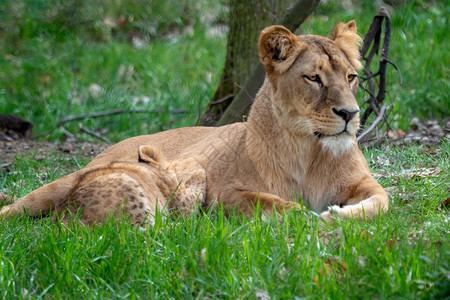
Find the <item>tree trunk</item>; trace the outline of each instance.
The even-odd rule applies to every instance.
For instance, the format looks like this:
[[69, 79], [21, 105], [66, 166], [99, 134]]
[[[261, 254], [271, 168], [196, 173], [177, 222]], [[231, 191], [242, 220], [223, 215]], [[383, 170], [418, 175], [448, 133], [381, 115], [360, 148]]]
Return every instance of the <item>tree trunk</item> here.
[[289, 5], [297, 0], [290, 0], [286, 1], [280, 0], [251, 0], [247, 1], [237, 0], [230, 0], [229, 7], [229, 28], [226, 59], [224, 68], [219, 85], [213, 97], [210, 102], [204, 115], [199, 119], [198, 124], [210, 126], [214, 126], [237, 94], [258, 65], [257, 46], [257, 41], [260, 31], [267, 26], [274, 24], [278, 24], [287, 10]]
[[264, 80], [265, 72], [258, 60], [257, 47], [257, 41], [261, 30], [270, 25], [281, 24], [294, 31], [313, 10], [321, 0], [251, 0], [247, 1], [237, 0], [230, 0], [229, 29], [226, 60], [220, 83], [203, 116], [198, 120], [197, 124], [209, 126], [222, 125], [241, 120], [243, 115], [247, 111]]

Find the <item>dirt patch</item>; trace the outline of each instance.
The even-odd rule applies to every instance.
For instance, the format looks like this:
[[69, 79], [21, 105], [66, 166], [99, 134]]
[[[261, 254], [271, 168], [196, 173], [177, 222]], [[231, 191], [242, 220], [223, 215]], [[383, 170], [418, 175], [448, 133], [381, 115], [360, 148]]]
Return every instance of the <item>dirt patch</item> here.
[[411, 124], [411, 129], [406, 132], [401, 131], [403, 130], [398, 129], [394, 131], [388, 131], [387, 134], [390, 143], [394, 145], [398, 145], [419, 144], [427, 146], [432, 146], [440, 144], [443, 139], [450, 140], [450, 119], [445, 124], [445, 126], [441, 126], [436, 120], [430, 120], [422, 122], [417, 118], [413, 118]]
[[89, 159], [95, 157], [109, 146], [107, 144], [103, 144], [88, 142], [66, 142], [62, 143], [46, 142], [39, 142], [23, 139], [18, 140], [4, 141], [0, 141], [0, 167], [5, 169], [18, 157], [29, 154], [30, 156], [33, 152], [33, 157], [36, 159], [47, 157], [51, 154], [58, 152], [68, 155]]
[[439, 122], [435, 120], [419, 121], [419, 118], [413, 118], [410, 127], [406, 132], [400, 129], [392, 130], [385, 132], [381, 130], [370, 133], [368, 136], [363, 138], [359, 143], [367, 147], [373, 147], [371, 146], [379, 147], [388, 144], [398, 146], [421, 145], [431, 147], [438, 146], [445, 140], [450, 140], [450, 119], [448, 119], [443, 122]]

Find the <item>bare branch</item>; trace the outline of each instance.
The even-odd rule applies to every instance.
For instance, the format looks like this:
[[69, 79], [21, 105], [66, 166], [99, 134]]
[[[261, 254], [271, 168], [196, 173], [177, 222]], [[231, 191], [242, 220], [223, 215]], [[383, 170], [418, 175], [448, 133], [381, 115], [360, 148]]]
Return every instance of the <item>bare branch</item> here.
[[108, 144], [112, 144], [112, 142], [110, 140], [103, 136], [98, 133], [92, 131], [84, 127], [83, 127], [81, 123], [79, 123], [78, 126], [79, 130], [86, 133], [90, 135], [107, 143]]
[[382, 104], [384, 105], [381, 107], [379, 115], [377, 117], [368, 129], [360, 134], [357, 138], [358, 142], [366, 135], [375, 129], [382, 119], [383, 119], [386, 108], [386, 104]]
[[372, 79], [370, 78], [375, 77], [381, 74], [378, 72], [374, 73], [373, 73], [369, 75], [366, 77], [362, 77], [362, 79], [360, 83], [362, 83], [366, 81]]
[[403, 79], [400, 71], [398, 67], [395, 63], [390, 60], [386, 58], [384, 58], [385, 61], [394, 67], [395, 71], [396, 70], [399, 77], [399, 85], [402, 86], [403, 86]]
[[211, 101], [211, 105], [215, 105], [223, 102], [235, 96], [235, 94], [229, 94], [225, 96], [212, 102]]
[[[400, 87], [402, 84], [402, 79], [399, 71], [396, 65], [388, 59], [388, 55], [390, 44], [391, 26], [389, 14], [384, 8], [381, 8], [375, 17], [360, 49], [360, 53], [365, 62], [364, 73], [365, 77], [363, 77], [360, 85], [369, 95], [368, 99], [360, 106], [368, 107], [363, 112], [361, 118], [361, 127], [365, 127], [364, 126], [373, 112], [378, 116], [382, 115], [387, 126], [390, 127], [388, 121], [388, 113], [386, 112], [381, 113], [380, 107], [383, 103], [386, 97], [387, 90], [386, 87], [386, 69], [388, 64], [391, 64], [396, 70], [399, 75], [400, 81]], [[380, 51], [379, 68], [376, 72], [372, 72], [370, 68], [374, 56], [379, 53]], [[381, 43], [382, 34], [383, 32], [383, 21], [384, 23], [384, 27], [383, 42]], [[365, 83], [368, 87], [364, 87], [362, 83]], [[378, 119], [377, 125], [382, 121]], [[370, 131], [374, 129], [370, 126]], [[361, 136], [357, 138], [360, 140]]]
[[62, 127], [60, 128], [63, 133], [67, 136], [69, 140], [72, 139], [70, 140], [75, 140], [75, 141], [77, 140], [75, 136], [69, 131], [66, 128]]
[[[96, 118], [113, 115], [129, 113], [158, 113], [162, 112], [162, 109], [158, 108], [160, 109], [150, 110], [140, 109], [130, 110], [120, 109], [108, 111], [99, 112], [87, 114], [79, 115], [68, 116], [63, 118], [59, 121], [57, 125], [59, 126], [65, 123], [83, 119]], [[180, 109], [176, 109], [176, 110], [169, 111], [174, 114], [181, 114], [186, 113], [186, 110]]]

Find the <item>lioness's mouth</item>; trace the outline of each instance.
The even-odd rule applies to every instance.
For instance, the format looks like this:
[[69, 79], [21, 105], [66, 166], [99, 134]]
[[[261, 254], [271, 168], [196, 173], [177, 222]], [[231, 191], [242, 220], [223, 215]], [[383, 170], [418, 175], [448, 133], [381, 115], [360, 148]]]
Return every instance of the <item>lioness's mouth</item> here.
[[318, 137], [319, 139], [323, 137], [333, 137], [338, 136], [344, 134], [350, 134], [346, 131], [348, 130], [346, 130], [345, 129], [340, 132], [336, 134], [326, 135], [322, 133], [317, 131], [313, 133], [315, 134], [314, 135]]
[[317, 131], [313, 133], [315, 134], [314, 135], [318, 137], [320, 139], [323, 135], [323, 134]]

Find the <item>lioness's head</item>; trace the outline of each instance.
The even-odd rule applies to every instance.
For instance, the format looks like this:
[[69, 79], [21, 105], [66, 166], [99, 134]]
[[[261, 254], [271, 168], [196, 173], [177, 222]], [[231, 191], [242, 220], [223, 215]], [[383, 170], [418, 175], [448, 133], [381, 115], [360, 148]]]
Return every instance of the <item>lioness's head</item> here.
[[264, 67], [273, 91], [272, 104], [275, 113], [282, 123], [295, 133], [314, 136], [325, 150], [332, 152], [336, 156], [343, 154], [351, 148], [356, 141], [355, 136], [359, 126], [359, 108], [355, 98], [358, 85], [358, 76], [356, 70], [361, 68], [358, 47], [361, 39], [358, 35], [355, 21], [351, 21], [345, 24], [341, 22], [336, 26], [329, 37], [310, 35], [297, 36], [282, 26], [271, 26], [262, 31], [258, 44], [258, 48], [260, 60]]

